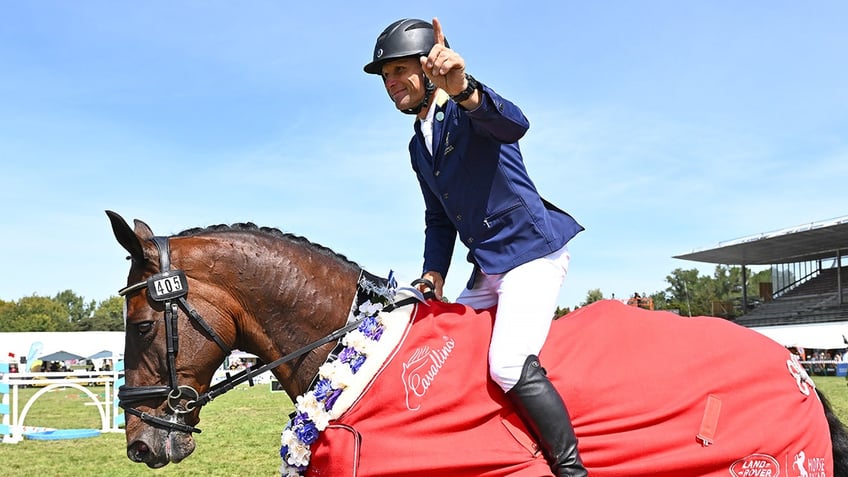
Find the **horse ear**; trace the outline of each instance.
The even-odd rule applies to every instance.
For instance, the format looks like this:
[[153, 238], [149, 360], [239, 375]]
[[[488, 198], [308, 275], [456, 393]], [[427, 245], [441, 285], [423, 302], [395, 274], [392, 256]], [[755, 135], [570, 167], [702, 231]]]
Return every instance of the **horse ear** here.
[[112, 211], [107, 210], [106, 213], [110, 220], [112, 227], [114, 236], [124, 249], [128, 251], [133, 260], [139, 262], [145, 262], [145, 257], [144, 252], [138, 235], [134, 232], [120, 215]]
[[134, 231], [138, 238], [142, 240], [147, 240], [153, 238], [154, 234], [149, 226], [144, 222], [140, 220], [136, 219], [134, 221], [135, 229]]

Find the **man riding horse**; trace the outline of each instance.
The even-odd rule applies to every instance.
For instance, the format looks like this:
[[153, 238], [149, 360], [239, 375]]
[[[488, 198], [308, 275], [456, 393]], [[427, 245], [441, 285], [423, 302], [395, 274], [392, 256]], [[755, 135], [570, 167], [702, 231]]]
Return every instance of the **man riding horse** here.
[[457, 234], [469, 250], [468, 258], [474, 265], [473, 277], [456, 301], [477, 309], [498, 306], [488, 357], [490, 376], [508, 396], [538, 440], [556, 476], [583, 476], [587, 474], [577, 450], [577, 441], [566, 406], [539, 363], [537, 357], [547, 337], [560, 289], [567, 273], [570, 257], [566, 243], [584, 229], [568, 214], [541, 198], [526, 170], [518, 143], [530, 125], [519, 108], [467, 73], [465, 59], [449, 47], [437, 18], [431, 23], [411, 18], [393, 22], [378, 37], [371, 62], [364, 67], [366, 73], [381, 75], [385, 89], [399, 111], [415, 116], [415, 133], [409, 144], [412, 165], [420, 184], [426, 207], [423, 279], [432, 282], [436, 296], [441, 297]]

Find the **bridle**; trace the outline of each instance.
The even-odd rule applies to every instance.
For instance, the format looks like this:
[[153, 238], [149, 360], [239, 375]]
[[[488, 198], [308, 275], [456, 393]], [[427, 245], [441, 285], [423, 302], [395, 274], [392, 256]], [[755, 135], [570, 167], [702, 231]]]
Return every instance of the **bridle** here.
[[[206, 392], [201, 394], [191, 386], [178, 384], [176, 357], [179, 349], [178, 320], [178, 307], [206, 333], [227, 356], [232, 351], [215, 331], [187, 301], [188, 285], [185, 273], [181, 270], [170, 270], [169, 237], [156, 236], [151, 238], [159, 252], [160, 272], [119, 290], [118, 295], [123, 296], [145, 289], [151, 300], [164, 304], [164, 317], [169, 384], [154, 386], [120, 386], [118, 393], [119, 405], [128, 413], [155, 427], [189, 433], [202, 433], [199, 428], [160, 417], [137, 409], [132, 404], [155, 398], [166, 399], [168, 407], [175, 416], [191, 413], [245, 381], [252, 386], [254, 377], [300, 357], [324, 345], [339, 340], [347, 333], [359, 327], [364, 318], [353, 321], [323, 337], [272, 362], [256, 367], [248, 368], [232, 376], [226, 372], [226, 379], [214, 385]], [[400, 300], [384, 307], [383, 312], [431, 297], [431, 293]], [[365, 275], [376, 278], [363, 270], [360, 279]]]
[[169, 409], [176, 415], [186, 414], [192, 412], [199, 407], [199, 394], [192, 386], [178, 384], [176, 358], [179, 347], [178, 320], [178, 307], [182, 308], [186, 315], [196, 322], [227, 356], [231, 350], [195, 309], [187, 302], [188, 284], [185, 273], [181, 270], [170, 270], [170, 261], [169, 238], [157, 236], [152, 239], [159, 252], [160, 272], [146, 279], [119, 290], [119, 295], [124, 296], [146, 288], [149, 298], [164, 305], [164, 318], [169, 384], [157, 386], [120, 386], [118, 393], [119, 404], [128, 413], [136, 416], [154, 426], [191, 433], [201, 431], [195, 427], [172, 421], [137, 410], [132, 404], [154, 398], [165, 398]]

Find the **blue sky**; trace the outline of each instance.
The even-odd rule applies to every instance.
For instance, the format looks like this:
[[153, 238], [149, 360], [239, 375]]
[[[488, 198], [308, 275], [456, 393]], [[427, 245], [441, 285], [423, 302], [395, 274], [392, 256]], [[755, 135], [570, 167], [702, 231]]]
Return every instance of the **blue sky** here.
[[[742, 236], [848, 215], [845, 186], [848, 169], [848, 38], [846, 1], [737, 1], [690, 2], [686, 1], [418, 2], [321, 2], [3, 2], [0, 26], [0, 300], [72, 289], [87, 299], [105, 300], [125, 283], [128, 267], [103, 210], [146, 221], [157, 234], [173, 234], [189, 227], [248, 221], [299, 234], [345, 255], [381, 276], [393, 269], [407, 282], [419, 276], [423, 243], [423, 202], [406, 154], [412, 119], [395, 111], [377, 78], [363, 73], [379, 31], [398, 18], [439, 16], [450, 45], [466, 58], [468, 71], [522, 108], [532, 125], [522, 142], [526, 165], [543, 196], [570, 212], [588, 229], [571, 242], [572, 264], [559, 304], [574, 307], [594, 288], [618, 297], [666, 289], [666, 276], [677, 267], [711, 273], [715, 265], [681, 261], [671, 257]], [[445, 290], [455, 298], [470, 271], [459, 243]]]

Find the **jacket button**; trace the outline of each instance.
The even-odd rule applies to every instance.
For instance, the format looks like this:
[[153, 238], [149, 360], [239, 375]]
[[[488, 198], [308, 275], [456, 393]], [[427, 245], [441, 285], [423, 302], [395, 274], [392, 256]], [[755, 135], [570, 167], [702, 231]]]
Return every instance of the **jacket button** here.
[[449, 198], [449, 193], [445, 192], [444, 194], [443, 192], [443, 199], [446, 200]]
[[438, 177], [440, 174], [440, 170], [436, 170], [434, 173], [434, 175]]
[[474, 242], [474, 238], [472, 237], [470, 237], [466, 240], [468, 244], [472, 244]]
[[456, 219], [457, 221], [461, 221], [462, 219], [462, 217], [459, 213], [457, 216], [456, 214]]

